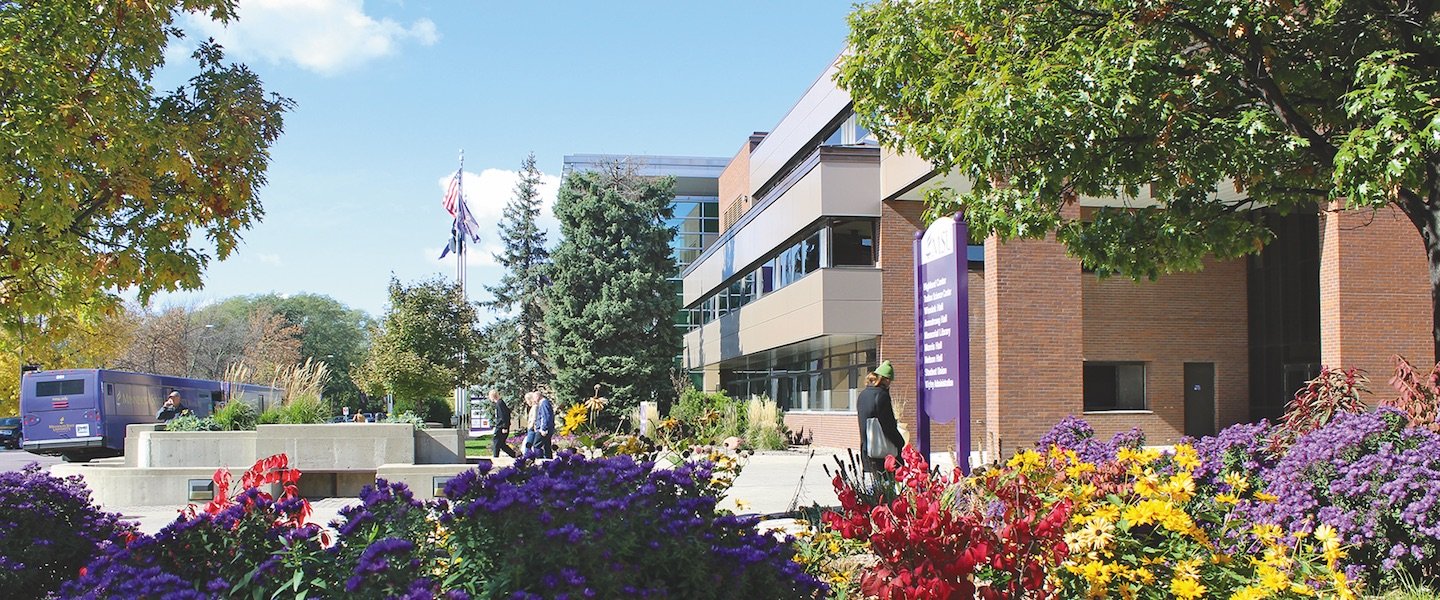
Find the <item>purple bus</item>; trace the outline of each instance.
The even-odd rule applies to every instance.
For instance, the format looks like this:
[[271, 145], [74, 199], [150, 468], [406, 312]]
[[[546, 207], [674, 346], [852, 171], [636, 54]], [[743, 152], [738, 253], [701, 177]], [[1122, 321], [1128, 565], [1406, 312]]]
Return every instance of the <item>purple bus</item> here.
[[100, 369], [71, 369], [23, 373], [21, 384], [20, 407], [24, 438], [22, 447], [31, 453], [60, 456], [71, 462], [84, 462], [96, 458], [123, 455], [126, 428], [130, 423], [156, 423], [156, 415], [170, 391], [179, 392], [184, 406], [200, 417], [207, 416], [224, 401], [225, 386], [222, 382]]

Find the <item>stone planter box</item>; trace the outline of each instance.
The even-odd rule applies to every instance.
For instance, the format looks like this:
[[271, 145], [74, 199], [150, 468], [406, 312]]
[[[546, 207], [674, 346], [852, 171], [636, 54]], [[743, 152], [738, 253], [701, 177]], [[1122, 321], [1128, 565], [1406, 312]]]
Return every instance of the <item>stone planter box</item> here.
[[56, 475], [81, 475], [100, 504], [108, 506], [184, 505], [194, 500], [191, 489], [211, 478], [217, 469], [228, 469], [236, 480], [259, 459], [276, 454], [286, 454], [291, 465], [303, 471], [300, 483], [302, 497], [354, 497], [364, 485], [373, 483], [379, 473], [390, 473], [414, 487], [417, 497], [432, 497], [433, 476], [450, 476], [466, 469], [462, 431], [453, 428], [420, 430], [409, 424], [369, 423], [342, 423], [309, 425], [260, 425], [256, 431], [226, 432], [167, 432], [155, 424], [130, 425], [127, 430], [125, 458], [81, 464], [59, 464], [51, 468]]

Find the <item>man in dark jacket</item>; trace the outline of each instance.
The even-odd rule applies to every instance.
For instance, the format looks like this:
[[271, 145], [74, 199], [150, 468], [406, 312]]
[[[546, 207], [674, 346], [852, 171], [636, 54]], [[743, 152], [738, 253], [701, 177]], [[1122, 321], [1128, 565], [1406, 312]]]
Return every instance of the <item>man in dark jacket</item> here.
[[488, 397], [492, 404], [492, 424], [494, 431], [492, 438], [492, 457], [499, 457], [502, 451], [511, 458], [518, 458], [516, 451], [508, 446], [508, 438], [511, 425], [511, 410], [502, 399], [498, 390], [493, 389], [489, 391]]
[[161, 422], [167, 422], [178, 416], [188, 409], [184, 406], [179, 392], [172, 390], [168, 395], [164, 403], [156, 415], [156, 419]]
[[856, 408], [860, 431], [860, 450], [864, 470], [868, 473], [884, 471], [885, 456], [871, 457], [865, 452], [868, 445], [867, 421], [872, 418], [877, 420], [884, 435], [896, 450], [894, 455], [899, 458], [899, 449], [904, 447], [905, 443], [899, 431], [889, 391], [890, 383], [895, 372], [889, 360], [883, 362], [866, 377], [867, 386], [859, 395]]

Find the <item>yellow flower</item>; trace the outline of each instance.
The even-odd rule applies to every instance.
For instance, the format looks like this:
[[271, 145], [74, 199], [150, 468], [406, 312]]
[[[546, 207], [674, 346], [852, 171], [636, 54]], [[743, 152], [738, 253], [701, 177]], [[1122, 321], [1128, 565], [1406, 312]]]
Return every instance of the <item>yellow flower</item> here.
[[1016, 454], [1008, 461], [1007, 466], [1018, 470], [1023, 473], [1036, 469], [1043, 465], [1043, 459], [1040, 454], [1032, 450], [1026, 449]]
[[1170, 477], [1163, 487], [1164, 492], [1177, 502], [1182, 503], [1186, 502], [1195, 494], [1196, 488], [1195, 482], [1188, 472], [1182, 472]]
[[1202, 559], [1196, 558], [1177, 562], [1174, 568], [1174, 575], [1176, 579], [1198, 580], [1199, 576], [1199, 569], [1202, 563]]
[[1337, 597], [1343, 600], [1353, 600], [1355, 596], [1350, 588], [1348, 578], [1343, 571], [1337, 570], [1332, 572], [1335, 585], [1335, 590]]
[[1188, 444], [1180, 444], [1175, 447], [1174, 461], [1177, 466], [1186, 471], [1190, 471], [1200, 466], [1201, 462], [1194, 448]]
[[1171, 593], [1183, 600], [1192, 600], [1202, 597], [1208, 589], [1192, 578], [1178, 578], [1172, 579], [1170, 587]]
[[1238, 503], [1240, 499], [1232, 494], [1226, 493], [1221, 493], [1216, 495], [1215, 499], [1218, 503], [1234, 505]]
[[1264, 492], [1256, 492], [1254, 495], [1255, 499], [1262, 502], [1272, 503], [1278, 501], [1278, 496]]
[[1272, 542], [1281, 537], [1282, 533], [1279, 527], [1273, 524], [1261, 524], [1253, 526], [1252, 531], [1257, 538], [1263, 542]]
[[1314, 536], [1316, 540], [1321, 542], [1325, 547], [1338, 546], [1339, 542], [1338, 535], [1335, 529], [1330, 524], [1322, 524], [1314, 530]]
[[745, 510], [751, 505], [748, 501], [741, 499], [737, 498], [734, 502], [737, 510]]
[[1243, 476], [1237, 473], [1231, 473], [1225, 474], [1224, 482], [1230, 486], [1232, 491], [1237, 494], [1242, 493], [1249, 489], [1249, 481]]
[[1282, 592], [1290, 587], [1289, 577], [1284, 573], [1277, 569], [1268, 565], [1261, 565], [1258, 570], [1260, 584], [1272, 592]]

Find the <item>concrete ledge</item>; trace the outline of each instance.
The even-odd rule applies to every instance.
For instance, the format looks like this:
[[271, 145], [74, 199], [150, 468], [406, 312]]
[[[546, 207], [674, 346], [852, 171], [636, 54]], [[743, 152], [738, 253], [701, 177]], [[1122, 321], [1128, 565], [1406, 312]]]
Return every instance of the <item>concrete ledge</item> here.
[[[476, 467], [466, 464], [432, 464], [428, 465], [383, 465], [376, 472], [375, 479], [384, 479], [392, 483], [403, 483], [411, 489], [417, 500], [429, 500], [437, 498], [437, 489], [436, 482], [436, 478], [450, 478]], [[513, 460], [506, 457], [507, 464]]]
[[[211, 481], [217, 469], [213, 467], [176, 468], [136, 467], [126, 467], [121, 463], [64, 463], [51, 466], [51, 473], [61, 477], [79, 475], [91, 491], [95, 501], [103, 506], [174, 506], [177, 510], [190, 503], [203, 504], [208, 500], [189, 500], [189, 487], [191, 480]], [[236, 484], [247, 468], [232, 468], [228, 469]]]
[[464, 440], [462, 429], [454, 428], [444, 428], [442, 429], [416, 429], [414, 433], [415, 464], [462, 464], [466, 462]]
[[419, 432], [411, 424], [360, 424], [342, 423], [314, 425], [261, 425], [257, 428], [255, 453], [257, 458], [283, 453], [288, 456], [291, 465], [304, 471], [368, 470], [372, 471], [382, 464], [403, 463], [414, 463]]
[[220, 467], [247, 469], [258, 459], [256, 432], [246, 431], [207, 432], [203, 431], [168, 432], [164, 431], [140, 431], [138, 435], [137, 448], [138, 454], [132, 462], [128, 454], [130, 438], [127, 434], [127, 464], [140, 467], [189, 468], [208, 468], [212, 471]]

